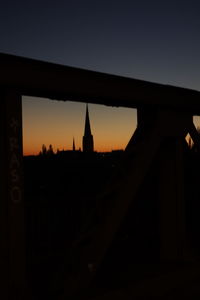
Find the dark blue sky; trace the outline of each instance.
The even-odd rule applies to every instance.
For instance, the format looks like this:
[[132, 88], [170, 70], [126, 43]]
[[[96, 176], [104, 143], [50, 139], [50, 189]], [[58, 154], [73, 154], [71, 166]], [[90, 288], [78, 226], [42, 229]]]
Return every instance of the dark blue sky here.
[[75, 1], [40, 1], [0, 0], [0, 52], [8, 53], [79, 67], [153, 81], [172, 84], [200, 90], [200, 1], [191, 0], [185, 1], [146, 1], [142, 0], [138, 1], [111, 1], [107, 0], [91, 1], [83, 0]]

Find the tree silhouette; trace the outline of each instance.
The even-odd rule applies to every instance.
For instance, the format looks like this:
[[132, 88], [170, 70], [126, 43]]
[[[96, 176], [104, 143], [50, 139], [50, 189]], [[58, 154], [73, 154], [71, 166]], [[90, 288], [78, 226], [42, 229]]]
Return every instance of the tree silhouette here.
[[45, 145], [43, 143], [42, 148], [41, 154], [43, 155], [46, 155], [47, 154], [47, 150]]
[[47, 152], [49, 155], [53, 155], [54, 153], [52, 145], [50, 144], [48, 149]]

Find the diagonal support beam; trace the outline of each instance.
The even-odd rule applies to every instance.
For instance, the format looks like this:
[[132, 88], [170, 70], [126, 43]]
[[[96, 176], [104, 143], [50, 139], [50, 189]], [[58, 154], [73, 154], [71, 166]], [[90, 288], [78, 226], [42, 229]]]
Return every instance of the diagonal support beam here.
[[[138, 143], [135, 149], [135, 154], [134, 159], [130, 162], [128, 162], [129, 168], [117, 184], [115, 183], [108, 192], [107, 197], [107, 207], [100, 225], [97, 229], [89, 245], [82, 249], [79, 259], [80, 263], [80, 271], [76, 278], [72, 277], [70, 281], [68, 277], [65, 287], [65, 292], [66, 296], [72, 294], [81, 289], [87, 288], [90, 283], [103, 259], [115, 236], [121, 224], [124, 219], [133, 200], [140, 188], [152, 162], [158, 151], [161, 141], [161, 139], [155, 126], [148, 135], [145, 140]], [[114, 193], [115, 196], [111, 203], [110, 196]]]
[[189, 133], [191, 136], [195, 144], [198, 148], [200, 151], [200, 138], [199, 133], [198, 133], [196, 128], [194, 124], [192, 122], [191, 125], [189, 129]]
[[79, 256], [79, 261], [80, 265], [79, 272], [66, 283], [65, 290], [65, 295], [73, 294], [88, 287], [112, 242], [126, 215], [131, 204], [136, 196], [138, 191], [142, 188], [144, 179], [155, 158], [160, 165], [160, 169], [158, 175], [159, 182], [158, 189], [158, 193], [160, 204], [160, 238], [161, 242], [160, 255], [162, 260], [172, 261], [176, 260], [183, 259], [185, 246], [184, 205], [184, 189], [183, 146], [184, 138], [192, 124], [192, 115], [167, 110], [163, 111], [152, 112], [154, 117], [150, 118], [147, 111], [142, 111], [145, 121], [140, 117], [139, 127], [133, 136], [127, 148], [126, 155], [115, 182], [104, 195], [107, 206], [102, 215], [102, 219], [96, 231], [86, 245], [80, 249], [82, 250]]

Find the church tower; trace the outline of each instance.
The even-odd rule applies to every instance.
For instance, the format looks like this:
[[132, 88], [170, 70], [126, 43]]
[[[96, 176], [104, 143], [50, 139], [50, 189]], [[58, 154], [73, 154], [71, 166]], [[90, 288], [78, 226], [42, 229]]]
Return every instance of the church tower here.
[[75, 141], [73, 137], [73, 141], [72, 150], [75, 151], [76, 151], [75, 146]]
[[93, 136], [91, 133], [90, 122], [89, 118], [88, 105], [86, 107], [86, 112], [85, 125], [85, 129], [83, 139], [83, 152], [92, 152], [94, 151], [94, 147]]

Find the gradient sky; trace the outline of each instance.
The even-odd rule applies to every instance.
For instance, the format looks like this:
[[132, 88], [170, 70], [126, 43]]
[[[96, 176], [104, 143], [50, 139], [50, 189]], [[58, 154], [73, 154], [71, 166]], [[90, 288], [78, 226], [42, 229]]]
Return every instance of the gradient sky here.
[[[142, 0], [138, 1], [108, 1], [89, 1], [85, 0], [61, 1], [28, 1], [0, 0], [0, 52], [8, 53], [78, 67], [125, 76], [200, 90], [200, 1], [195, 0], [181, 1], [146, 1]], [[47, 136], [51, 137], [51, 142], [55, 148], [59, 147], [70, 148], [73, 135], [77, 142], [77, 147], [81, 146], [85, 108], [85, 104], [73, 103], [65, 103], [45, 101], [35, 101], [29, 98], [24, 98], [23, 106], [24, 144], [25, 153], [31, 151], [31, 145], [41, 147], [41, 143], [49, 143]], [[135, 112], [123, 110], [116, 111], [109, 108], [89, 105], [92, 128], [95, 139], [96, 151], [105, 147], [109, 149], [122, 148], [131, 134], [136, 123]], [[54, 118], [52, 111], [57, 113]], [[40, 110], [45, 113], [42, 117]], [[116, 138], [112, 142], [112, 136]], [[56, 141], [60, 135], [60, 140]], [[58, 123], [60, 127], [56, 127]]]
[[[30, 97], [23, 97], [23, 129], [24, 151], [25, 155], [32, 154], [38, 154], [43, 144], [49, 146], [51, 143], [55, 152], [57, 149], [72, 150], [73, 137], [74, 137], [76, 149], [82, 148], [82, 137], [84, 133], [85, 118], [86, 104], [74, 102], [51, 101], [47, 99], [35, 98], [34, 100]], [[89, 114], [92, 133], [94, 137], [94, 149], [100, 151], [109, 151], [119, 149], [124, 149], [135, 129], [136, 125], [136, 110], [124, 108], [115, 108], [99, 105], [89, 104]]]

